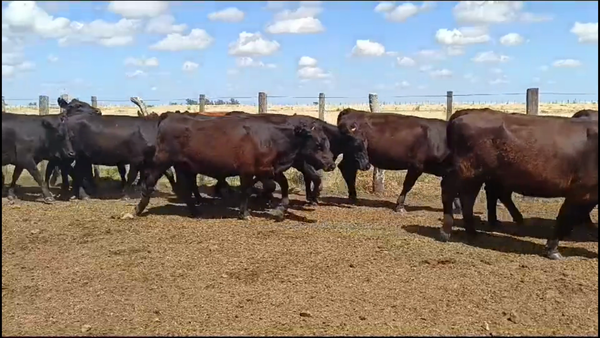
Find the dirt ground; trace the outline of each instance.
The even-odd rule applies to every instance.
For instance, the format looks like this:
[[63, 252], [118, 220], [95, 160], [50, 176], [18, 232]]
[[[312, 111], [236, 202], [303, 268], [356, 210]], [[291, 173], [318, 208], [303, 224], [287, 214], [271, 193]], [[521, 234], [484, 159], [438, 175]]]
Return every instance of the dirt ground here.
[[[344, 205], [345, 199], [324, 191], [321, 206], [304, 208], [304, 196], [294, 195], [287, 220], [277, 223], [254, 202], [253, 218], [247, 222], [236, 219], [235, 201], [219, 201], [214, 205], [201, 207], [205, 220], [190, 219], [184, 206], [165, 192], [155, 194], [144, 216], [124, 220], [119, 216], [132, 211], [137, 200], [123, 201], [105, 196], [87, 201], [56, 202], [53, 206], [41, 203], [39, 189], [25, 185], [18, 191], [22, 199], [13, 204], [2, 198], [2, 335], [587, 335], [598, 336], [598, 257], [597, 230], [578, 228], [569, 240], [560, 243], [564, 261], [551, 261], [540, 256], [561, 201], [513, 198], [527, 220], [523, 227], [512, 224], [506, 208], [499, 206], [499, 218], [505, 222], [502, 230], [489, 232], [485, 223], [479, 225], [480, 235], [470, 244], [458, 226], [450, 243], [436, 241], [440, 223], [439, 179], [425, 175], [408, 196], [408, 214], [400, 215], [391, 211], [398, 189], [394, 187], [388, 197], [374, 197], [362, 192], [359, 206]], [[482, 193], [475, 210], [485, 220]], [[596, 209], [591, 216], [597, 222]]]

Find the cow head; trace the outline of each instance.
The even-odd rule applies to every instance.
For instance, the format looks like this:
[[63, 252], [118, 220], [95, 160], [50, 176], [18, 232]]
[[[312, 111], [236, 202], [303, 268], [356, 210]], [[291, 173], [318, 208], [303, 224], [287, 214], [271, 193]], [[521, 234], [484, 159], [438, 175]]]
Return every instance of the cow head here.
[[301, 141], [300, 154], [305, 161], [316, 169], [318, 170], [322, 169], [325, 171], [333, 171], [335, 168], [335, 164], [331, 150], [329, 140], [321, 127], [313, 123], [308, 125], [302, 124], [295, 126], [294, 131], [294, 136]]
[[72, 159], [76, 155], [73, 147], [70, 133], [67, 127], [67, 117], [61, 114], [58, 119], [54, 118], [43, 118], [41, 123], [45, 130], [48, 142], [48, 148], [53, 152], [53, 156], [60, 159]]
[[84, 115], [103, 115], [100, 109], [93, 107], [87, 103], [76, 99], [71, 100], [68, 104], [61, 96], [57, 100], [59, 107], [64, 110], [64, 114], [67, 116]]
[[370, 169], [370, 165], [367, 151], [368, 145], [367, 137], [361, 127], [361, 123], [357, 121], [349, 119], [341, 118], [338, 121], [338, 129], [343, 136], [346, 147], [344, 157], [351, 154], [357, 162], [359, 169], [365, 171]]

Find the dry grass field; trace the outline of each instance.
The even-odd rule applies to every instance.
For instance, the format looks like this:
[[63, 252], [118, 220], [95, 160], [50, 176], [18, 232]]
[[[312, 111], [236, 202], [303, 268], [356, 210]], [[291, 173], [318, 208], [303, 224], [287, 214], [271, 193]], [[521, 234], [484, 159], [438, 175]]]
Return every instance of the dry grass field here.
[[[116, 168], [106, 168], [100, 194], [87, 201], [55, 202], [52, 206], [41, 203], [41, 193], [26, 173], [22, 176], [18, 202], [2, 201], [2, 335], [492, 335], [598, 335], [598, 258], [597, 229], [577, 228], [569, 239], [560, 243], [564, 261], [551, 261], [540, 256], [562, 200], [513, 198], [526, 219], [526, 225], [515, 226], [503, 205], [497, 208], [504, 227], [492, 233], [484, 222], [478, 225], [480, 236], [468, 243], [458, 220], [451, 243], [437, 242], [441, 213], [439, 178], [424, 174], [407, 197], [407, 215], [392, 212], [405, 172], [386, 172], [385, 196], [370, 195], [372, 171], [358, 173], [359, 205], [346, 205], [346, 187], [338, 171], [326, 173], [321, 205], [305, 207], [302, 178], [293, 169], [286, 173], [295, 191], [286, 221], [276, 222], [258, 201], [251, 201], [252, 219], [248, 222], [236, 220], [236, 198], [201, 207], [204, 219], [190, 219], [184, 205], [175, 200], [162, 180], [144, 215], [128, 220], [120, 216], [131, 212], [137, 200], [121, 201], [117, 192]], [[445, 106], [383, 106], [381, 110], [444, 119]], [[567, 116], [583, 108], [597, 109], [597, 105], [540, 105], [540, 113]], [[269, 107], [270, 112], [317, 115], [316, 107]], [[135, 107], [103, 109], [104, 114], [135, 115]], [[476, 204], [476, 214], [486, 221], [484, 198], [481, 193]], [[327, 107], [326, 120], [333, 123], [341, 107]], [[188, 106], [149, 108], [155, 111], [186, 110]], [[233, 111], [233, 106], [207, 107], [207, 111]], [[505, 111], [524, 112], [524, 107], [495, 106]], [[236, 107], [236, 110], [256, 111], [256, 107]], [[597, 225], [598, 214], [595, 208], [591, 217]], [[12, 168], [4, 168], [6, 177]]]

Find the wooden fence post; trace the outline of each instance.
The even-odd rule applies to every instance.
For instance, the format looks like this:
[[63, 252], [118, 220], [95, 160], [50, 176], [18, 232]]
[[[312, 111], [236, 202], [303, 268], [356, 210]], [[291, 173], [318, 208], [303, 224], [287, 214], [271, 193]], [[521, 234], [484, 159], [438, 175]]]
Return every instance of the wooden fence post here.
[[6, 108], [4, 96], [2, 96], [2, 112], [5, 112]]
[[318, 106], [318, 117], [320, 120], [325, 121], [325, 94], [323, 93], [319, 93]]
[[97, 101], [97, 97], [95, 96], [91, 96], [91, 103], [92, 107], [97, 108], [98, 106]]
[[264, 92], [259, 92], [258, 95], [258, 114], [266, 114], [267, 112], [267, 94]]
[[205, 112], [205, 107], [206, 99], [205, 94], [201, 94], [200, 93], [198, 102], [199, 106], [199, 112], [201, 113]]
[[[385, 174], [383, 170], [378, 168], [374, 167], [373, 172], [373, 193], [378, 194], [382, 194], [384, 191]], [[369, 105], [371, 113], [380, 113], [380, 108], [377, 94], [369, 94], [368, 99], [369, 97]]]
[[538, 115], [539, 103], [539, 88], [528, 88], [526, 92], [526, 114], [529, 115]]
[[447, 100], [446, 115], [447, 115], [446, 118], [448, 121], [453, 113], [453, 91], [447, 91], [447, 95], [446, 96]]
[[49, 97], [44, 95], [40, 95], [39, 98], [38, 108], [39, 110], [39, 115], [48, 115], [49, 113]]

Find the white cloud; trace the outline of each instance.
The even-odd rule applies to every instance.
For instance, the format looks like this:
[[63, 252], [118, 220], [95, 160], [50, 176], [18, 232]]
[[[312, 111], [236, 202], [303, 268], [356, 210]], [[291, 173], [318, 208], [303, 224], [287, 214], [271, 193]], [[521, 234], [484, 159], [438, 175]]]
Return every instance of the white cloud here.
[[506, 62], [510, 60], [510, 57], [503, 55], [496, 54], [495, 52], [491, 51], [487, 51], [485, 52], [481, 52], [479, 53], [473, 58], [471, 60], [477, 63], [502, 63]]
[[157, 58], [156, 57], [148, 58], [137, 58], [129, 57], [124, 60], [124, 64], [127, 66], [144, 67], [157, 67], [159, 66], [159, 62]]
[[147, 33], [154, 34], [158, 34], [162, 35], [174, 33], [183, 33], [187, 28], [187, 24], [175, 24], [175, 19], [172, 15], [168, 14], [164, 14], [153, 18], [148, 21], [145, 29]]
[[429, 65], [424, 65], [420, 67], [419, 66], [419, 71], [424, 72], [428, 72], [432, 70], [433, 68], [433, 66]]
[[321, 22], [316, 16], [320, 14], [322, 10], [319, 3], [315, 1], [314, 4], [301, 4], [299, 8], [294, 11], [288, 10], [284, 10], [276, 14], [273, 22], [268, 25], [265, 30], [267, 33], [274, 34], [312, 34], [324, 32], [325, 29]]
[[406, 88], [410, 86], [410, 83], [406, 81], [401, 81], [403, 82], [396, 83], [395, 86], [398, 87]]
[[447, 78], [452, 77], [453, 72], [449, 70], [444, 68], [445, 69], [432, 70], [429, 74], [431, 77], [436, 78]]
[[199, 65], [199, 64], [196, 63], [191, 61], [185, 61], [182, 66], [182, 71], [188, 72], [192, 72], [198, 69]]
[[237, 40], [229, 44], [228, 49], [229, 55], [240, 56], [264, 56], [271, 55], [278, 51], [281, 45], [276, 41], [265, 40], [259, 32], [251, 33], [244, 31], [239, 34], [239, 36]]
[[379, 13], [383, 13], [384, 17], [389, 21], [396, 22], [404, 22], [408, 19], [415, 16], [421, 12], [431, 9], [434, 5], [434, 2], [425, 2], [419, 7], [409, 2], [403, 3], [397, 6], [392, 2], [381, 2], [375, 7], [374, 11]]
[[236, 58], [236, 66], [240, 68], [276, 68], [276, 65], [272, 64], [266, 64], [261, 61], [258, 61], [253, 59], [249, 57], [240, 57]]
[[128, 78], [135, 78], [142, 77], [148, 75], [143, 71], [138, 69], [132, 72], [128, 72], [124, 75]]
[[598, 39], [598, 22], [592, 23], [584, 23], [576, 22], [571, 29], [570, 32], [577, 35], [579, 43], [596, 43], [597, 45]]
[[298, 65], [299, 67], [297, 73], [298, 77], [305, 80], [314, 79], [326, 79], [331, 77], [331, 74], [324, 71], [324, 70], [317, 66], [317, 60], [311, 57], [304, 56], [299, 59]]
[[214, 40], [204, 29], [192, 29], [188, 35], [182, 35], [178, 33], [173, 33], [169, 34], [162, 40], [153, 45], [149, 48], [155, 50], [172, 51], [195, 50], [201, 50], [210, 46]]
[[219, 11], [208, 14], [208, 19], [212, 21], [218, 21], [234, 23], [235, 22], [239, 22], [243, 21], [245, 16], [244, 12], [235, 7], [229, 7]]
[[395, 8], [395, 4], [394, 2], [384, 1], [382, 2], [381, 2], [375, 7], [374, 11], [380, 13], [386, 13], [391, 11]]
[[20, 72], [26, 72], [35, 69], [35, 65], [33, 62], [27, 61], [26, 61], [10, 64], [5, 63], [3, 59], [2, 68], [2, 77], [5, 78], [11, 78]]
[[503, 72], [503, 70], [499, 68], [491, 68], [490, 71], [491, 73], [498, 74], [502, 74]]
[[154, 87], [151, 87], [151, 91], [156, 91], [158, 88], [156, 86], [152, 86]]
[[425, 49], [427, 50], [421, 50], [416, 54], [420, 57], [431, 60], [441, 60], [445, 59], [445, 57], [444, 53], [440, 50], [431, 50]]
[[460, 1], [453, 9], [453, 15], [458, 22], [478, 25], [495, 24], [499, 24], [513, 22], [518, 20], [524, 22], [542, 22], [552, 20], [552, 16], [544, 14], [536, 14], [528, 12], [522, 12], [523, 6], [523, 1]]
[[476, 83], [478, 80], [478, 78], [471, 73], [468, 73], [464, 75], [464, 79], [472, 83]]
[[167, 11], [169, 6], [168, 1], [111, 1], [107, 9], [112, 12], [120, 15], [126, 18], [150, 18], [155, 17]]
[[48, 55], [47, 59], [49, 62], [54, 63], [58, 61], [59, 59], [58, 57], [52, 54], [51, 54], [49, 55]]
[[59, 45], [66, 46], [76, 43], [96, 43], [108, 47], [123, 46], [131, 44], [134, 40], [134, 37], [140, 26], [140, 20], [122, 19], [115, 23], [106, 22], [102, 20], [95, 20], [89, 23], [84, 23], [72, 22], [70, 26], [72, 31], [67, 35], [59, 39]]
[[299, 61], [298, 65], [301, 67], [315, 67], [317, 64], [317, 60], [311, 57], [306, 56], [302, 56], [299, 60]]
[[582, 64], [579, 60], [571, 59], [560, 59], [562, 60], [557, 60], [552, 63], [553, 67], [555, 67], [572, 68], [581, 66]]
[[397, 57], [397, 64], [400, 66], [408, 67], [412, 67], [416, 65], [416, 63], [412, 58], [408, 57]]
[[539, 67], [539, 70], [544, 72], [549, 70], [549, 67], [545, 65], [543, 65]]
[[465, 27], [451, 30], [445, 29], [440, 29], [436, 31], [435, 37], [436, 41], [441, 44], [446, 45], [465, 45], [480, 44], [485, 43], [490, 41], [490, 37], [488, 34], [486, 29], [481, 27]]
[[277, 10], [282, 8], [286, 6], [287, 1], [267, 1], [266, 9], [273, 10]]
[[508, 81], [507, 77], [504, 75], [503, 75], [489, 81], [489, 84], [492, 85], [506, 84], [510, 82]]
[[457, 56], [462, 55], [466, 52], [465, 51], [461, 46], [447, 46], [445, 50], [447, 55], [452, 56]]
[[500, 38], [499, 42], [503, 45], [508, 46], [516, 46], [521, 44], [524, 42], [524, 38], [520, 35], [517, 33], [508, 33]]
[[55, 18], [47, 13], [44, 9], [38, 7], [34, 1], [11, 1], [3, 11], [3, 15], [2, 19], [3, 29], [5, 24], [16, 31], [21, 32], [31, 32], [45, 38], [58, 38], [69, 34], [71, 30], [69, 19], [62, 17]]
[[377, 57], [385, 55], [385, 47], [380, 43], [368, 40], [356, 40], [356, 43], [351, 52], [353, 56], [373, 56]]

